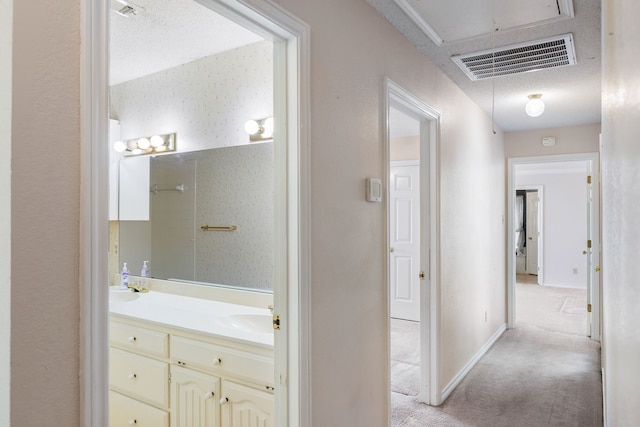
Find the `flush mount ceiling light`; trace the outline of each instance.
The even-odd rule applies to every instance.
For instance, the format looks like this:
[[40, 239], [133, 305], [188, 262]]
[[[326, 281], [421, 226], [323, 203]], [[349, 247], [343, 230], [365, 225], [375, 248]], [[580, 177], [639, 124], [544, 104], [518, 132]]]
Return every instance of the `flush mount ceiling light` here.
[[156, 154], [176, 151], [176, 133], [160, 135], [154, 135], [150, 137], [144, 137], [133, 139], [126, 141], [116, 141], [113, 146], [114, 150], [127, 156], [143, 155], [148, 154]]
[[246, 132], [250, 135], [250, 142], [267, 141], [273, 139], [274, 123], [273, 117], [269, 117], [261, 120], [250, 120], [245, 123], [244, 128]]
[[541, 98], [543, 94], [532, 94], [528, 96], [529, 100], [526, 105], [525, 110], [527, 114], [532, 117], [537, 117], [541, 115], [544, 111], [545, 105]]

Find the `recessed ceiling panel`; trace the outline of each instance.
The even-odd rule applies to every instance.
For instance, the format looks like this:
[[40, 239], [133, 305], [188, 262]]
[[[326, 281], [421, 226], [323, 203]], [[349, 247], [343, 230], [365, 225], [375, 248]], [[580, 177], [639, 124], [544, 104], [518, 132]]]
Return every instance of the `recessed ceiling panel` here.
[[572, 0], [394, 0], [423, 31], [438, 45], [476, 38], [489, 35], [496, 29], [501, 31], [538, 25], [573, 16]]
[[164, 70], [202, 58], [263, 40], [263, 38], [225, 18], [193, 0], [112, 0], [110, 39], [110, 84], [113, 85]]

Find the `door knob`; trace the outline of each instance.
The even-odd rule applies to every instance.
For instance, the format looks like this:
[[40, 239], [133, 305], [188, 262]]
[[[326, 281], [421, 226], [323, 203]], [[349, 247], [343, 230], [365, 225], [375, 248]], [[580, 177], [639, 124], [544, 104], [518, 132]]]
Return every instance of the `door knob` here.
[[597, 273], [598, 272], [602, 269], [598, 266], [595, 266], [594, 269]]
[[527, 238], [530, 240], [533, 240], [533, 238], [531, 237]]
[[390, 252], [394, 252], [394, 248], [392, 247], [390, 247]]
[[587, 251], [585, 250], [584, 249], [582, 253], [584, 254], [587, 254]]

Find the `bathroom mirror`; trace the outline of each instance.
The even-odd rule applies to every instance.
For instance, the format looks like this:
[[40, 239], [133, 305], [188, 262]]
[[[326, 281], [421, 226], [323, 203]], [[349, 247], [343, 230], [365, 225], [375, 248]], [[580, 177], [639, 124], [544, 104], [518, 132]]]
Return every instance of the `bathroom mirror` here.
[[[139, 275], [144, 261], [149, 261], [150, 277], [269, 291], [273, 288], [273, 155], [273, 142], [255, 142], [245, 130], [245, 122], [273, 117], [273, 43], [219, 17], [195, 2], [169, 2], [168, 7], [178, 7], [181, 17], [189, 9], [190, 22], [200, 22], [197, 32], [193, 27], [183, 34], [181, 26], [174, 29], [192, 41], [183, 43], [170, 36], [162, 44], [153, 38], [167, 35], [154, 33], [155, 26], [150, 26], [153, 36], [142, 40], [126, 35], [139, 34], [132, 19], [117, 19], [112, 36], [112, 69], [110, 92], [110, 144], [158, 135], [175, 134], [176, 152], [156, 155], [125, 156], [112, 150], [111, 188], [118, 190], [110, 209], [110, 276], [112, 285], [119, 283], [118, 275], [125, 261], [131, 275]], [[142, 23], [150, 16], [153, 3], [134, 18]], [[156, 55], [149, 55], [150, 46], [162, 48]], [[141, 64], [134, 52], [148, 59]], [[227, 232], [224, 227], [236, 227]]]
[[[273, 142], [260, 143], [151, 157], [142, 160], [150, 163], [148, 191], [138, 197], [148, 197], [149, 220], [119, 220], [120, 261], [128, 263], [131, 274], [138, 274], [144, 261], [149, 261], [151, 277], [271, 291], [273, 272]], [[139, 162], [140, 158], [122, 158], [120, 162], [122, 170], [128, 168], [128, 163]], [[129, 185], [121, 179], [121, 187]], [[121, 198], [121, 204], [128, 203]]]

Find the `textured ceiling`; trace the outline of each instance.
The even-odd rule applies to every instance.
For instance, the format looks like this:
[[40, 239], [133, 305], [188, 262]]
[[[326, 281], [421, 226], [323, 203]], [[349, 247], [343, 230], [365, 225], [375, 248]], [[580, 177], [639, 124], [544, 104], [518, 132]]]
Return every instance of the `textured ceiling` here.
[[[437, 46], [429, 36], [392, 0], [366, 0], [374, 7], [412, 43], [429, 58], [473, 100], [490, 115], [495, 102], [494, 119], [497, 125], [506, 132], [533, 129], [567, 126], [600, 122], [600, 67], [600, 0], [584, 0], [574, 1], [574, 17], [553, 22], [507, 30], [500, 29], [492, 36], [481, 36], [458, 42], [450, 42]], [[577, 64], [572, 66], [477, 81], [471, 81], [451, 60], [451, 55], [462, 54], [540, 39], [567, 33], [573, 33], [576, 52]], [[468, 19], [478, 19], [472, 10], [479, 3], [484, 3], [488, 11], [493, 7], [491, 0], [430, 0], [430, 3], [439, 5], [438, 16], [448, 15], [448, 22], [460, 24]], [[546, 105], [545, 113], [535, 118], [528, 117], [524, 111], [527, 95], [540, 92]], [[493, 95], [495, 86], [495, 101]]]
[[[212, 11], [193, 0], [137, 0], [126, 2], [136, 10], [136, 15], [125, 17], [111, 11], [110, 48], [110, 84], [112, 85], [167, 69], [211, 55], [260, 41], [262, 38]], [[119, 7], [114, 0], [111, 7]]]

